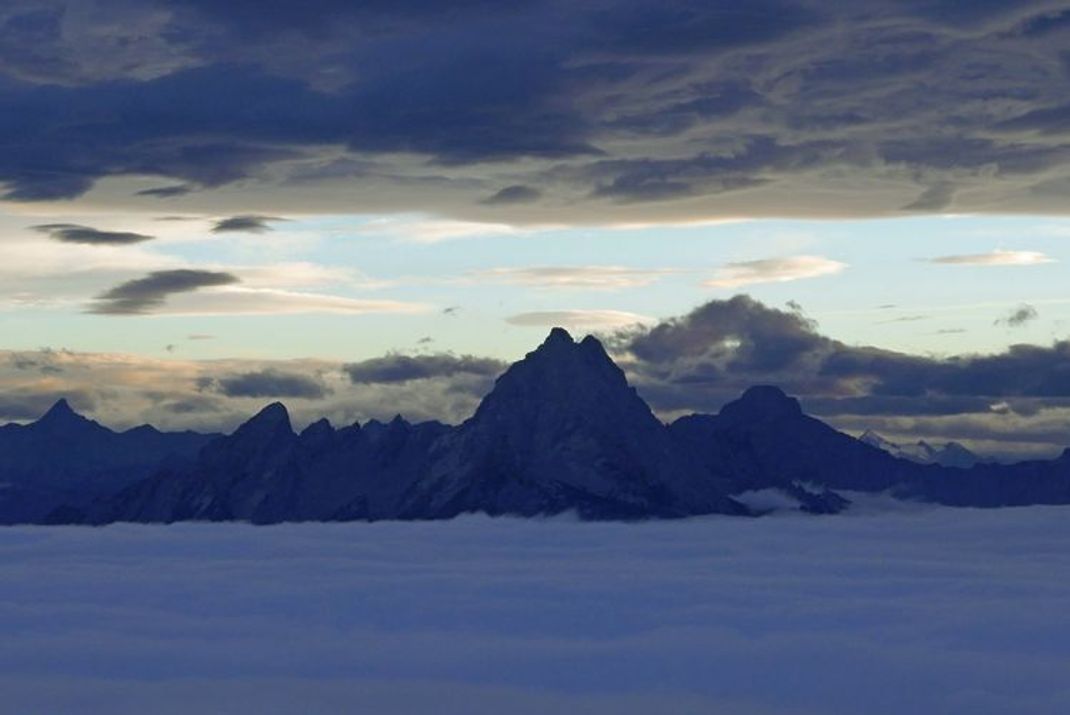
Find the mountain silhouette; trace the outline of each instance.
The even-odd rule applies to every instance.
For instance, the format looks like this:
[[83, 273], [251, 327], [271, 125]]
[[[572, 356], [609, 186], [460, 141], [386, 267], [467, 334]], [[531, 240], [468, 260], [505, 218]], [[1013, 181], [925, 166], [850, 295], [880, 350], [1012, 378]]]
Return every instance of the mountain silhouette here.
[[374, 421], [336, 431], [322, 420], [295, 436], [282, 405], [271, 405], [231, 435], [211, 443], [184, 475], [163, 474], [129, 489], [87, 515], [88, 521], [170, 521], [187, 519], [273, 521], [396, 518], [419, 519], [444, 518], [467, 512], [526, 515], [554, 514], [573, 509], [585, 518], [632, 518], [710, 513], [745, 513], [745, 508], [726, 495], [725, 484], [709, 477], [697, 462], [677, 452], [669, 434], [594, 337], [576, 343], [563, 329], [555, 329], [540, 347], [507, 369], [471, 419], [454, 429], [435, 423], [412, 425], [399, 417], [387, 424]]
[[593, 336], [576, 343], [566, 331], [556, 327], [542, 345], [505, 371], [473, 416], [438, 446], [427, 476], [415, 486], [404, 513], [422, 517], [445, 517], [468, 511], [526, 515], [555, 513], [572, 509], [589, 518], [630, 518], [648, 516], [679, 516], [696, 513], [742, 513], [743, 507], [726, 496], [725, 485], [703, 471], [697, 461], [675, 449], [668, 432]]
[[60, 399], [39, 420], [26, 425], [10, 424], [0, 427], [0, 503], [0, 524], [40, 520], [60, 504], [74, 505], [87, 503], [147, 477], [159, 470], [162, 465], [191, 459], [216, 436], [190, 432], [163, 434], [147, 424], [124, 432], [115, 432], [75, 412], [65, 399]]
[[113, 521], [168, 522], [186, 520], [239, 520], [261, 523], [397, 518], [405, 492], [426, 472], [433, 442], [450, 428], [435, 422], [413, 425], [399, 417], [385, 424], [376, 420], [336, 430], [324, 419], [310, 425], [299, 435], [293, 432], [286, 408], [277, 403], [270, 405], [229, 436], [221, 437], [203, 448], [196, 461], [180, 469], [161, 472], [86, 510], [82, 520], [94, 523]]
[[748, 389], [741, 398], [725, 405], [718, 415], [690, 415], [677, 420], [668, 427], [683, 450], [699, 455], [708, 470], [725, 474], [732, 483], [731, 491], [768, 488], [785, 488], [794, 483], [811, 483], [834, 489], [881, 491], [914, 477], [919, 465], [899, 459], [836, 430], [822, 422], [803, 413], [798, 401], [774, 386], [757, 386]]
[[276, 522], [448, 518], [465, 513], [530, 516], [573, 512], [586, 519], [667, 518], [706, 514], [760, 514], [747, 495], [772, 490], [811, 513], [835, 513], [847, 506], [853, 492], [883, 492], [899, 498], [963, 506], [989, 507], [1042, 503], [1070, 503], [1070, 449], [1058, 459], [1006, 465], [980, 463], [968, 469], [906, 459], [845, 434], [804, 413], [799, 402], [774, 386], [755, 386], [714, 414], [689, 415], [666, 425], [654, 415], [598, 341], [589, 336], [577, 342], [559, 327], [536, 349], [507, 369], [468, 421], [454, 427], [435, 422], [411, 424], [399, 416], [389, 422], [374, 421], [337, 428], [322, 419], [295, 433], [285, 406], [272, 403], [228, 436], [170, 435], [145, 427], [117, 434], [75, 413], [61, 402], [34, 425], [0, 427], [0, 462], [6, 479], [15, 474], [21, 483], [62, 484], [20, 518], [54, 523], [165, 522], [192, 520]]

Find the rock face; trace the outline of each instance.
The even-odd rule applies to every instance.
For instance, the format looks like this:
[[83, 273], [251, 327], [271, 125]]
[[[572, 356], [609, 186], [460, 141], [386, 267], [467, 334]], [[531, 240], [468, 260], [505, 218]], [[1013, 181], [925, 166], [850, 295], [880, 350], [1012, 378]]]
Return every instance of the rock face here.
[[[272, 403], [231, 435], [210, 439], [201, 435], [166, 435], [147, 427], [117, 434], [77, 415], [61, 402], [35, 425], [0, 427], [0, 466], [21, 484], [54, 484], [39, 503], [23, 500], [21, 520], [78, 523], [125, 521], [236, 520], [255, 522], [449, 518], [467, 512], [529, 516], [573, 511], [587, 519], [626, 519], [713, 514], [760, 514], [764, 508], [743, 506], [772, 500], [815, 514], [836, 513], [849, 504], [840, 491], [885, 492], [901, 498], [982, 507], [1042, 503], [1070, 503], [1070, 450], [1059, 459], [1010, 465], [978, 464], [968, 469], [918, 463], [839, 432], [804, 413], [798, 401], [773, 386], [754, 386], [715, 415], [690, 415], [665, 426], [652, 413], [594, 337], [578, 341], [556, 328], [543, 344], [501, 375], [472, 418], [455, 428], [437, 423], [410, 424], [399, 416], [388, 423], [373, 421], [337, 429], [322, 419], [296, 434], [284, 406]], [[63, 508], [54, 508], [59, 494], [68, 497]]]
[[192, 433], [162, 433], [149, 426], [138, 427], [125, 432], [115, 432], [76, 413], [65, 400], [60, 400], [36, 422], [26, 425], [9, 424], [0, 428], [0, 523], [37, 521], [62, 504], [81, 505], [149, 476], [165, 464], [178, 464], [195, 456], [215, 436]]

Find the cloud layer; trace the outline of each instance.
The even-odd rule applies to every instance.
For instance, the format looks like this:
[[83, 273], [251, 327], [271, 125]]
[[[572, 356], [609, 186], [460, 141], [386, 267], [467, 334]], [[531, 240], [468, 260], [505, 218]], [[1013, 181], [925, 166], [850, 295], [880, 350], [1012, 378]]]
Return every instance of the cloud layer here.
[[562, 521], [461, 518], [450, 522], [290, 525], [254, 528], [242, 525], [176, 524], [166, 528], [123, 525], [100, 528], [10, 528], [0, 531], [0, 562], [4, 563], [5, 608], [0, 609], [0, 682], [7, 707], [18, 712], [81, 713], [296, 712], [347, 713], [360, 708], [385, 715], [432, 711], [449, 715], [564, 712], [590, 715], [665, 712], [693, 715], [728, 712], [744, 715], [944, 713], [1050, 715], [1070, 708], [1064, 665], [1070, 657], [1070, 626], [1063, 614], [1070, 595], [1067, 508], [1035, 507], [999, 510], [914, 510], [823, 518], [707, 519], [641, 524], [581, 524]]
[[0, 9], [0, 128], [4, 137], [0, 174], [9, 201], [38, 201], [82, 197], [103, 179], [125, 180], [131, 207], [165, 200], [169, 206], [253, 216], [270, 211], [376, 212], [419, 211], [490, 223], [607, 223], [756, 215], [867, 216], [939, 211], [1066, 212], [1068, 108], [1065, 14], [1061, 5], [1039, 0], [1012, 3], [872, 0], [864, 3], [768, 0], [758, 2], [601, 0], [590, 4], [535, 0], [504, 5], [474, 0], [439, 9], [426, 2], [362, 3], [322, 0], [296, 13], [278, 3], [261, 12], [248, 2], [19, 0]]

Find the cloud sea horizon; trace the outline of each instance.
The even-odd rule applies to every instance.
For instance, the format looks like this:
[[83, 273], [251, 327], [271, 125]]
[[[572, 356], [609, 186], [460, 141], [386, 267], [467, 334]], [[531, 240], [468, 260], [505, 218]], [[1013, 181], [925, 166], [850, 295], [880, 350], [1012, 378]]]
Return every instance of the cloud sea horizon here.
[[13, 527], [0, 529], [0, 575], [4, 583], [0, 677], [6, 711], [63, 713], [302, 712], [446, 713], [650, 713], [933, 713], [1050, 715], [1070, 707], [1065, 671], [1070, 645], [1065, 617], [1070, 529], [1066, 506], [963, 511], [874, 500], [860, 500], [843, 515], [818, 519], [789, 515], [760, 520], [713, 517], [627, 525], [468, 516], [449, 522], [261, 526], [208, 524], [104, 527]]

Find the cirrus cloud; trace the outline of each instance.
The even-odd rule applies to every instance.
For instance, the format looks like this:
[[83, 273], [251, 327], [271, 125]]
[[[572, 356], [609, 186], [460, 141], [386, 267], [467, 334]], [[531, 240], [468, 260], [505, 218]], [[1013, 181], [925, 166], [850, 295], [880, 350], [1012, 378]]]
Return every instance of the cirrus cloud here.
[[511, 325], [526, 327], [550, 327], [561, 326], [583, 330], [607, 330], [620, 329], [635, 325], [655, 322], [652, 318], [634, 313], [615, 310], [576, 309], [568, 310], [531, 311], [510, 316], [505, 321]]
[[365, 299], [319, 293], [235, 285], [222, 288], [178, 295], [152, 312], [167, 315], [292, 315], [313, 313], [343, 315], [380, 314], [414, 314], [426, 312], [432, 308], [425, 304], [383, 299]]
[[[419, 313], [429, 311], [430, 307], [424, 304], [384, 299], [367, 299], [263, 286], [265, 280], [275, 277], [276, 281], [286, 282], [285, 273], [269, 267], [264, 269], [250, 268], [251, 279], [248, 285], [233, 272], [196, 269], [181, 269], [154, 271], [143, 277], [126, 281], [98, 295], [87, 307], [87, 312], [102, 315], [272, 315], [318, 313], [324, 314]], [[294, 264], [301, 270], [295, 278], [298, 284], [307, 283], [310, 278], [316, 282], [321, 278], [334, 276], [334, 272], [321, 270], [309, 264]]]
[[640, 268], [617, 266], [533, 266], [529, 267], [494, 268], [468, 273], [469, 279], [543, 288], [613, 289], [641, 287], [647, 286], [655, 282], [665, 275], [676, 272], [670, 269]]
[[797, 256], [728, 263], [716, 271], [715, 277], [704, 282], [704, 286], [720, 288], [736, 288], [753, 284], [791, 281], [837, 274], [846, 269], [848, 264], [818, 256], [801, 255]]
[[949, 265], [986, 266], [1026, 266], [1048, 264], [1056, 261], [1042, 252], [1021, 250], [995, 250], [987, 253], [948, 255], [929, 259], [931, 263]]

